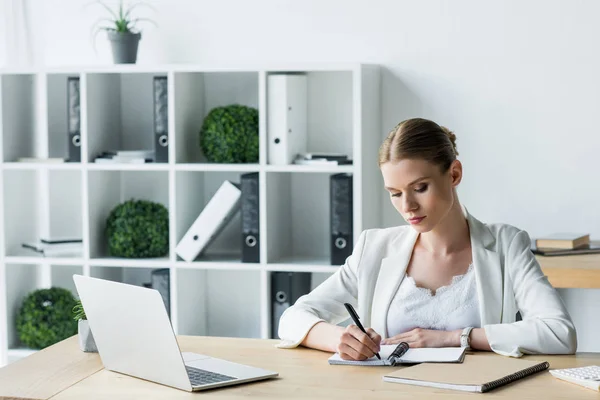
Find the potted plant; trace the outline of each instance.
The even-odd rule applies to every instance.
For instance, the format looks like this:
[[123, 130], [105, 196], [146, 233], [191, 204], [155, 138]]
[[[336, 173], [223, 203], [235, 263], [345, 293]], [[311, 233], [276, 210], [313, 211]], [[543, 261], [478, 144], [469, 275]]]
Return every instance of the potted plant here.
[[76, 299], [70, 291], [66, 289], [57, 287], [35, 290], [25, 297], [16, 317], [16, 328], [19, 339], [23, 345], [33, 349], [43, 349], [71, 336], [76, 333], [76, 324], [71, 318], [70, 312], [76, 303]]
[[89, 325], [81, 300], [77, 300], [76, 304], [73, 308], [73, 312], [74, 314], [73, 319], [78, 322], [78, 336], [80, 349], [85, 352], [97, 352], [97, 348], [91, 331]]
[[137, 28], [137, 24], [141, 22], [149, 22], [156, 25], [153, 21], [147, 18], [133, 18], [132, 11], [139, 6], [145, 6], [152, 8], [150, 5], [140, 2], [125, 4], [123, 0], [120, 0], [116, 10], [111, 9], [104, 1], [96, 0], [95, 4], [102, 6], [109, 13], [109, 18], [103, 18], [97, 21], [93, 28], [94, 38], [101, 31], [106, 31], [111, 45], [114, 62], [118, 64], [127, 63], [135, 63], [137, 59], [138, 47], [141, 36], [141, 31]]

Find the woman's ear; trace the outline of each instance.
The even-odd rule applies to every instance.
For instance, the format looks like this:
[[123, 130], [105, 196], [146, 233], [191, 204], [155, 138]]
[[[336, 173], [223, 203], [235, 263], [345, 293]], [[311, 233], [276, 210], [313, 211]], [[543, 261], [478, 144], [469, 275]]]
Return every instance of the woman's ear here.
[[462, 179], [462, 163], [458, 160], [454, 160], [451, 164], [449, 169], [449, 173], [451, 178], [451, 185], [454, 187], [458, 186]]

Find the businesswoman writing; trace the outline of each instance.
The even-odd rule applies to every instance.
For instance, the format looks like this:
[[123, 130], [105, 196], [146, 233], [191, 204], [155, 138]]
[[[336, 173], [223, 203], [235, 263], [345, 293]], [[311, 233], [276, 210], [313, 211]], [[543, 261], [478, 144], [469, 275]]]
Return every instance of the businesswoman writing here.
[[[407, 222], [407, 226], [366, 230], [359, 237], [352, 254], [338, 271], [310, 293], [302, 297], [282, 315], [279, 327], [280, 347], [292, 348], [299, 345], [339, 353], [342, 358], [360, 360], [372, 357], [380, 348], [380, 344], [393, 344], [405, 341], [412, 347], [440, 347], [463, 346], [516, 357], [531, 353], [562, 354], [574, 353], [577, 345], [576, 331], [564, 304], [541, 270], [530, 248], [530, 238], [526, 232], [507, 224], [485, 224], [472, 217], [460, 203], [455, 190], [462, 178], [462, 165], [458, 159], [454, 134], [434, 122], [423, 119], [412, 119], [400, 123], [385, 139], [379, 150], [379, 163], [385, 187], [395, 208]], [[367, 334], [353, 324], [345, 328], [335, 325], [349, 318], [344, 303], [349, 303], [356, 307]], [[522, 315], [522, 321], [516, 321], [517, 311]]]

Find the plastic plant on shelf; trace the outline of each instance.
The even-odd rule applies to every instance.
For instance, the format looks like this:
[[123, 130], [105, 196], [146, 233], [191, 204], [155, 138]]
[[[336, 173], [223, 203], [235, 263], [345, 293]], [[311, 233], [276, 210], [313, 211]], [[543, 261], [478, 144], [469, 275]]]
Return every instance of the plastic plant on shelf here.
[[105, 232], [108, 243], [109, 254], [114, 257], [135, 258], [147, 258], [168, 256], [169, 250], [169, 217], [167, 208], [159, 203], [143, 200], [131, 199], [120, 204], [111, 211], [107, 220]]
[[20, 341], [26, 346], [33, 349], [42, 349], [65, 339], [77, 333], [77, 322], [72, 319], [72, 310], [76, 304], [76, 300], [72, 293], [68, 290], [63, 288], [54, 287], [49, 289], [38, 289], [29, 294], [24, 300], [17, 316], [16, 321], [16, 328]]
[[244, 105], [233, 104], [226, 106], [213, 108], [204, 120], [200, 132], [200, 146], [208, 161], [218, 163], [258, 163], [259, 149], [259, 135], [258, 110]]

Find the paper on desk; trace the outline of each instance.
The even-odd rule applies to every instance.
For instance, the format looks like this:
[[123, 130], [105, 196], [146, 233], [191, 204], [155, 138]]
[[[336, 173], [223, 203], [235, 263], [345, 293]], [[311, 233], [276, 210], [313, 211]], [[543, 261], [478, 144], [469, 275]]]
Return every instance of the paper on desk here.
[[[429, 363], [453, 363], [462, 362], [464, 358], [465, 348], [461, 347], [446, 347], [442, 348], [421, 348], [409, 349], [401, 358], [396, 360], [396, 364]], [[359, 365], [381, 366], [386, 365], [394, 365], [387, 359], [397, 346], [395, 345], [382, 345], [379, 353], [382, 359], [381, 361], [375, 357], [362, 361], [355, 361], [343, 360], [338, 353], [335, 354], [328, 359], [330, 364]]]

